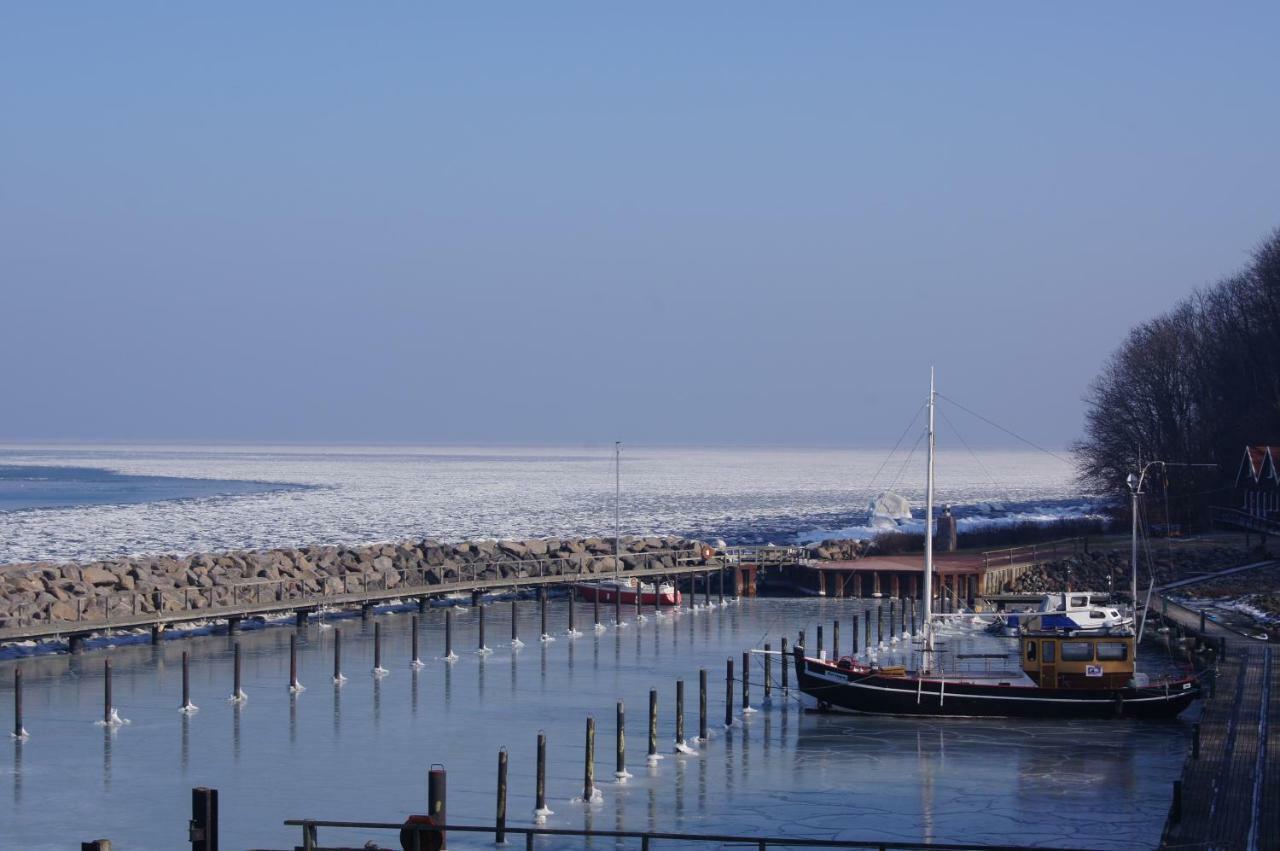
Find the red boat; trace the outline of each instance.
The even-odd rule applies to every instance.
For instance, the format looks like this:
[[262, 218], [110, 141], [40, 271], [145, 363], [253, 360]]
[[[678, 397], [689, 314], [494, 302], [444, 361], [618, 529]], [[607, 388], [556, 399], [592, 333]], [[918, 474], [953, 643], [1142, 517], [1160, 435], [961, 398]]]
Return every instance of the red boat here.
[[669, 582], [663, 582], [656, 586], [652, 584], [643, 584], [634, 579], [624, 579], [574, 584], [573, 589], [580, 599], [588, 601], [597, 600], [606, 603], [613, 603], [620, 598], [623, 604], [635, 605], [638, 597], [641, 606], [647, 605], [678, 606], [682, 601], [682, 593]]

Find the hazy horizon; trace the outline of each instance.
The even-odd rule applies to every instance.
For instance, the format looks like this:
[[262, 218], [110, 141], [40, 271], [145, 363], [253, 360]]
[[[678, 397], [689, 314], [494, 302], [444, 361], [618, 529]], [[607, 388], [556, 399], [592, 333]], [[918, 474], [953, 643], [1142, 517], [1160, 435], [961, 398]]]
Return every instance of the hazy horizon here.
[[[6, 364], [0, 442], [553, 446], [612, 445], [811, 448], [889, 448], [926, 395], [929, 366], [937, 365], [939, 391], [1034, 442], [1058, 450], [1080, 436], [1086, 388], [1129, 328], [1246, 264], [1250, 250], [1280, 223], [1280, 113], [1274, 108], [1280, 6], [1143, 3], [1093, 7], [702, 4], [364, 7], [227, 3], [210, 10], [168, 5], [8, 5], [0, 10], [0, 146], [0, 266], [7, 310], [0, 359]], [[951, 418], [971, 445], [1017, 449], [1021, 444], [952, 409]]]

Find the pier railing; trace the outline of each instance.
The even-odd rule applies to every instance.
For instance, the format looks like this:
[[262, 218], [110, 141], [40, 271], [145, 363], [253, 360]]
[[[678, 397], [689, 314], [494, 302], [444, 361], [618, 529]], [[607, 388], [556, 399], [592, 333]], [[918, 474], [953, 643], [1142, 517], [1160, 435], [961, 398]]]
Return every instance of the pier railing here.
[[[38, 619], [36, 615], [46, 609], [32, 604], [20, 605], [9, 615], [0, 615], [0, 641], [196, 620], [260, 615], [332, 605], [345, 605], [473, 591], [603, 580], [615, 576], [613, 567], [602, 567], [611, 556], [584, 554], [566, 558], [483, 561], [419, 567], [366, 568], [360, 571], [269, 579], [249, 578], [201, 587], [171, 588], [74, 597], [75, 617], [57, 620]], [[690, 550], [657, 550], [623, 554], [620, 574], [639, 578], [719, 570], [722, 562], [704, 560], [701, 552]]]
[[995, 550], [981, 552], [983, 570], [1018, 564], [1034, 564], [1078, 553], [1085, 544], [1082, 536]]
[[[661, 842], [686, 843], [705, 843], [709, 846], [752, 848], [762, 851], [785, 848], [874, 849], [881, 851], [1029, 851], [1033, 846], [1015, 845], [920, 843], [901, 841], [824, 839], [793, 836], [771, 837], [671, 832], [507, 826], [503, 825], [501, 832], [523, 837], [526, 850], [533, 851], [537, 837], [628, 840], [637, 840], [640, 851], [650, 851]], [[421, 851], [441, 847], [440, 833], [496, 834], [499, 830], [493, 825], [455, 825], [437, 826], [421, 824], [407, 825], [398, 823], [293, 819], [284, 821], [285, 826], [302, 827], [302, 843], [292, 851], [359, 851], [348, 846], [321, 846], [318, 840], [318, 828], [399, 832], [409, 841], [404, 847]]]

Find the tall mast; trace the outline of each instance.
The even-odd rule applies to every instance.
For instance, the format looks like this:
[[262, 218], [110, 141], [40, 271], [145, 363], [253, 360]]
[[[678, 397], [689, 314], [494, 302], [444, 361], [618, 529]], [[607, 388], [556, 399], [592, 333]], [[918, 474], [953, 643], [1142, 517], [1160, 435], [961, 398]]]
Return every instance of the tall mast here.
[[931, 655], [933, 648], [931, 621], [933, 557], [934, 472], [935, 427], [935, 394], [934, 371], [931, 366], [930, 375], [930, 387], [928, 403], [928, 438], [926, 504], [924, 552], [923, 613], [924, 642], [921, 667], [923, 672], [927, 673], [931, 666]]
[[[615, 441], [615, 549], [615, 580], [619, 579], [620, 569], [620, 465], [621, 441]], [[621, 592], [617, 591], [619, 598]]]

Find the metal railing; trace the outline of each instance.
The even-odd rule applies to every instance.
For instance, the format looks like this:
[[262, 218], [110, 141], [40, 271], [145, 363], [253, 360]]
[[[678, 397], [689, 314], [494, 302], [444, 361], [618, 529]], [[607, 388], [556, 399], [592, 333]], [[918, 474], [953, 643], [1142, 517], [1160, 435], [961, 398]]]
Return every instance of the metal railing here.
[[[43, 634], [136, 626], [144, 623], [257, 614], [373, 599], [445, 594], [455, 591], [609, 579], [614, 573], [612, 566], [602, 567], [612, 555], [583, 553], [569, 558], [508, 560], [375, 569], [370, 565], [358, 572], [317, 573], [272, 579], [246, 578], [205, 587], [163, 588], [74, 598], [75, 618], [48, 620], [35, 617], [49, 606], [19, 605], [13, 613], [0, 616], [0, 640], [11, 640], [23, 630], [40, 630]], [[686, 573], [720, 569], [720, 563], [704, 563], [700, 550], [663, 550], [622, 554], [621, 574]]]
[[1211, 507], [1210, 514], [1212, 522], [1219, 525], [1226, 525], [1251, 531], [1268, 534], [1280, 535], [1280, 524], [1267, 518], [1237, 509], [1217, 507]]
[[759, 545], [757, 546], [741, 546], [727, 547], [717, 551], [724, 559], [727, 564], [808, 564], [815, 560], [809, 558], [808, 548], [799, 546]]
[[1085, 540], [1082, 536], [995, 550], [981, 552], [982, 566], [984, 570], [1002, 566], [1008, 566], [1016, 564], [1036, 563], [1078, 553]]
[[[442, 833], [512, 834], [524, 837], [525, 849], [532, 851], [536, 837], [567, 837], [639, 840], [640, 851], [649, 851], [660, 841], [691, 843], [712, 843], [760, 850], [788, 848], [877, 849], [881, 851], [1028, 851], [1032, 846], [971, 843], [962, 844], [805, 838], [796, 836], [770, 837], [670, 832], [556, 828], [537, 826], [456, 825], [436, 826], [431, 825], [303, 819], [291, 819], [284, 822], [285, 826], [301, 827], [303, 843], [295, 848], [304, 851], [354, 851], [343, 847], [326, 847], [318, 844], [318, 828], [390, 831], [404, 831], [410, 849], [416, 848], [420, 851], [435, 846], [428, 844], [428, 835]], [[1058, 849], [1058, 851], [1082, 851], [1082, 849]]]

